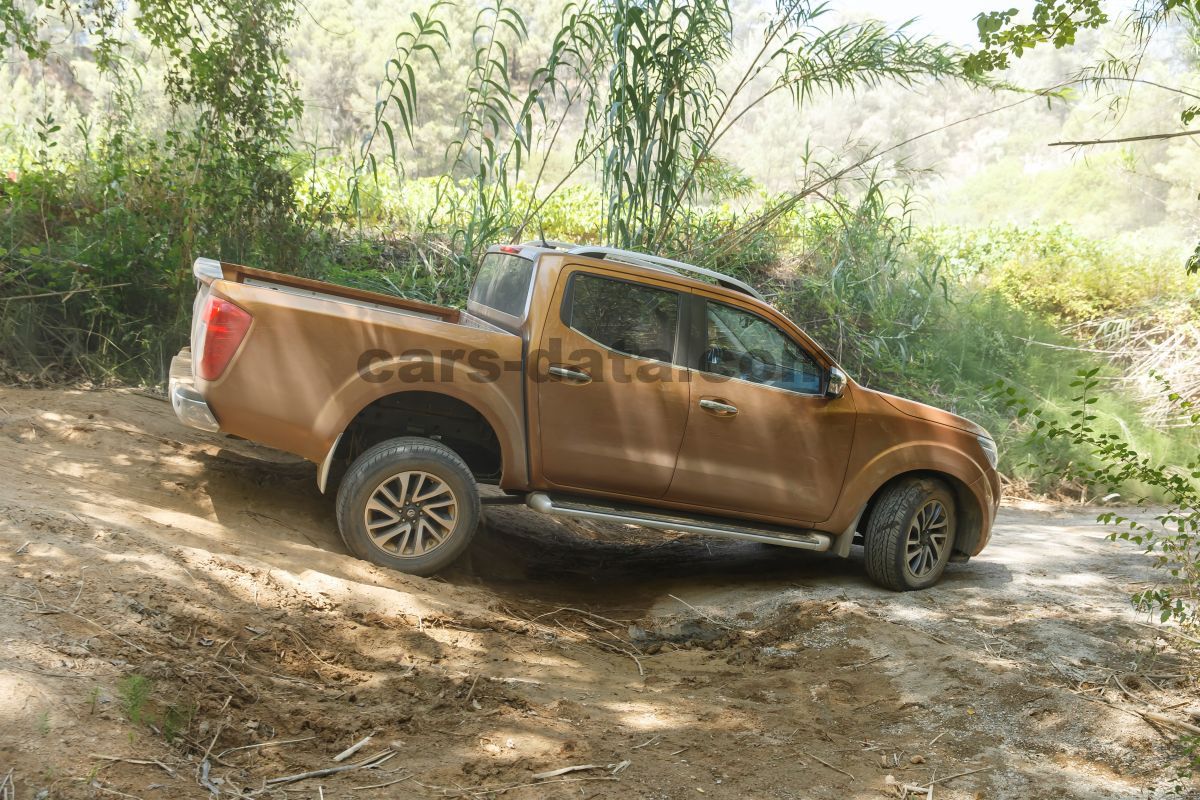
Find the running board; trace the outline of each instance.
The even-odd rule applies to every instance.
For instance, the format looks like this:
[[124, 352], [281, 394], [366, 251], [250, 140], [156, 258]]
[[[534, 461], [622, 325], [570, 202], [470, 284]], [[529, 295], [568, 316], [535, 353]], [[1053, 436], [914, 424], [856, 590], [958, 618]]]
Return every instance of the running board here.
[[580, 518], [636, 525], [659, 530], [668, 530], [763, 543], [820, 552], [829, 551], [834, 538], [827, 533], [798, 530], [794, 532], [774, 528], [743, 526], [710, 518], [693, 518], [560, 498], [555, 498], [543, 492], [533, 492], [526, 497], [526, 504], [531, 510], [551, 515]]

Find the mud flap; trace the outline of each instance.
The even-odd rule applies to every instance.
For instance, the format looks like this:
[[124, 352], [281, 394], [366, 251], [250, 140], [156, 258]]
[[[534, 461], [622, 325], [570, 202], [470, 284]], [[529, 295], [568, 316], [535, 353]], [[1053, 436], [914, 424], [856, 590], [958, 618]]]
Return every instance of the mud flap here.
[[848, 557], [858, 526], [866, 509], [865, 503], [847, 529], [837, 536], [831, 549], [830, 552], [840, 557]]

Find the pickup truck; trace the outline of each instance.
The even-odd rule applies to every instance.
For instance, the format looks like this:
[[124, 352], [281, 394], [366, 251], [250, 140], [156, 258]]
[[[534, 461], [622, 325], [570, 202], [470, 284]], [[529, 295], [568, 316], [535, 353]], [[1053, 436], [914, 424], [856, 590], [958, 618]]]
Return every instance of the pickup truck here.
[[[863, 387], [848, 377], [827, 352], [743, 281], [678, 261], [612, 248], [541, 241], [491, 247], [483, 257], [464, 311], [203, 258], [193, 266], [198, 286], [190, 344], [172, 362], [169, 392], [176, 415], [189, 426], [232, 434], [299, 455], [317, 464], [317, 488], [336, 493], [336, 518], [346, 546], [358, 557], [408, 573], [427, 576], [447, 566], [469, 547], [486, 501], [523, 502], [534, 512], [724, 537], [846, 556], [860, 543], [869, 577], [890, 590], [924, 589], [939, 581], [947, 563], [976, 556], [987, 543], [1000, 497], [994, 440], [980, 426], [953, 414]], [[479, 486], [498, 486], [483, 499]]]

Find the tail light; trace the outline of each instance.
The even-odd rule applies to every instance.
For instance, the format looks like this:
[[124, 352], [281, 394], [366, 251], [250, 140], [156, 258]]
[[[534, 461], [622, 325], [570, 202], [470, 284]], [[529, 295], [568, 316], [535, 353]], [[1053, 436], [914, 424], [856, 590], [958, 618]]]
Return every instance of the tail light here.
[[252, 323], [252, 318], [249, 313], [232, 303], [217, 297], [209, 297], [202, 313], [202, 350], [199, 361], [198, 374], [201, 379], [212, 381], [220, 377], [245, 337]]

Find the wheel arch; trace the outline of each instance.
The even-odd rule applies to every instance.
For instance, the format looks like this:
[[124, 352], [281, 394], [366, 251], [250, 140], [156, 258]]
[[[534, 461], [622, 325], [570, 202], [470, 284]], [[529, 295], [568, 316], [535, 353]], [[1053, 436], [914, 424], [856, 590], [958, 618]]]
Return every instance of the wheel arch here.
[[855, 533], [864, 533], [879, 500], [885, 492], [898, 483], [915, 479], [931, 479], [943, 483], [950, 491], [955, 501], [956, 528], [952, 552], [967, 556], [977, 553], [979, 540], [983, 532], [983, 513], [976, 498], [969, 485], [960, 478], [950, 473], [934, 469], [915, 469], [895, 475], [880, 485], [872, 494], [864, 506], [855, 528]]
[[349, 464], [362, 452], [386, 439], [408, 436], [416, 436], [441, 442], [465, 461], [479, 482], [499, 483], [515, 466], [512, 448], [502, 435], [503, 428], [481, 405], [447, 392], [415, 387], [381, 395], [362, 406], [349, 419], [330, 447], [319, 476], [321, 491], [336, 487]]

